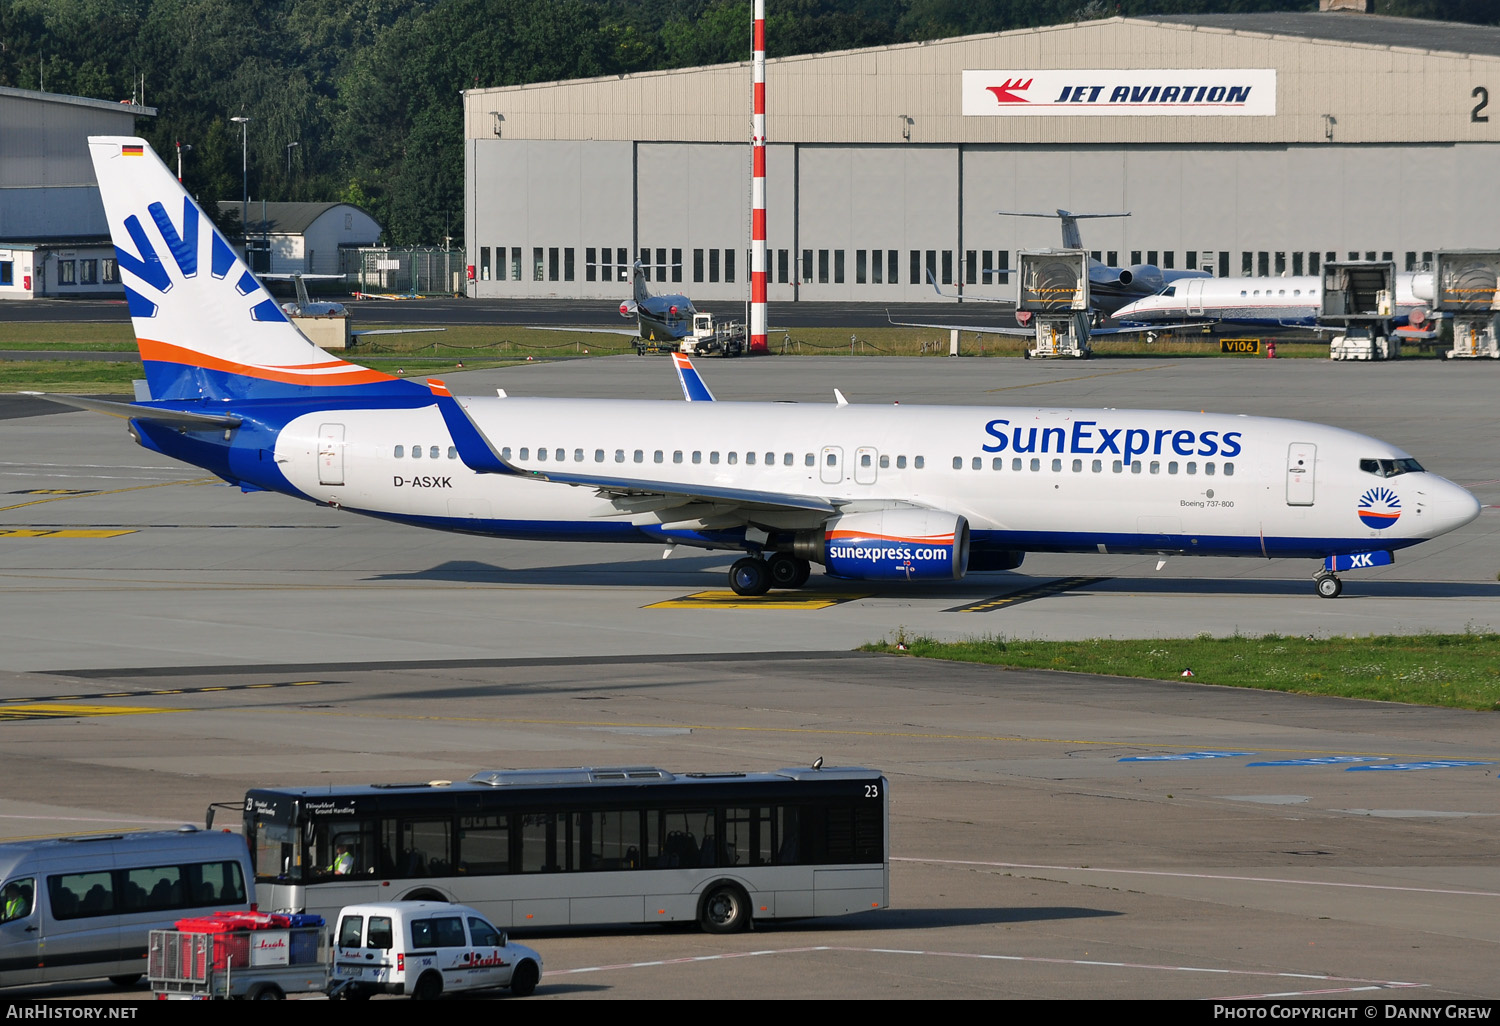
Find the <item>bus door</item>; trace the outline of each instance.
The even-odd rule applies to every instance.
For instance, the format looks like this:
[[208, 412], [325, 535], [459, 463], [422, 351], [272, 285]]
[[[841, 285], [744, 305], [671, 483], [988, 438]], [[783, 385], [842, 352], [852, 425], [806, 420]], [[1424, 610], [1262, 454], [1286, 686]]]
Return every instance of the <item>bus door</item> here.
[[877, 451], [872, 447], [861, 447], [856, 450], [855, 465], [855, 479], [857, 484], [875, 484], [877, 476]]
[[1289, 446], [1287, 468], [1286, 503], [1293, 506], [1312, 506], [1314, 501], [1316, 446], [1310, 443], [1293, 443]]
[[341, 424], [322, 424], [319, 430], [318, 453], [319, 483], [323, 485], [343, 486], [344, 482], [344, 463], [345, 427]]

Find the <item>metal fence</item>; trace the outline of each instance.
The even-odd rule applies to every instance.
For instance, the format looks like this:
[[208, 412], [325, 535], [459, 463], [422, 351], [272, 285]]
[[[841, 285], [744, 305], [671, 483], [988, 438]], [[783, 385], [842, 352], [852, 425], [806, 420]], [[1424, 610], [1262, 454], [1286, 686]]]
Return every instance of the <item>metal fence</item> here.
[[347, 282], [361, 292], [390, 292], [406, 294], [452, 294], [462, 291], [464, 286], [464, 254], [462, 249], [367, 247], [343, 249], [341, 270]]

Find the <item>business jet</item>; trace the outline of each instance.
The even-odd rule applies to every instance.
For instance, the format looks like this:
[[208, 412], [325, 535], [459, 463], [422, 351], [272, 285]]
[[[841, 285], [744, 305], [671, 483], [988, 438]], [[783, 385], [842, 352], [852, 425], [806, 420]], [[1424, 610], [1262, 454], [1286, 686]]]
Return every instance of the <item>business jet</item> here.
[[[1251, 327], [1315, 327], [1321, 307], [1321, 277], [1316, 275], [1305, 276], [1216, 278], [1172, 283], [1155, 295], [1139, 299], [1116, 310], [1114, 316], [1120, 326], [1146, 327], [1169, 325], [1187, 321], [1207, 321]], [[1396, 274], [1396, 294], [1393, 315], [1397, 323], [1417, 328], [1428, 322], [1425, 301], [1432, 297], [1432, 272], [1403, 272]]]
[[633, 266], [632, 279], [632, 298], [621, 303], [619, 311], [622, 318], [636, 318], [636, 329], [571, 326], [529, 326], [541, 330], [621, 335], [636, 338], [644, 342], [669, 343], [679, 341], [693, 332], [693, 317], [697, 312], [690, 299], [682, 294], [652, 295], [647, 287], [645, 269], [638, 260]]
[[1318, 595], [1337, 597], [1342, 570], [1389, 564], [1395, 552], [1469, 524], [1480, 512], [1474, 497], [1386, 442], [1337, 428], [1286, 420], [1191, 412], [890, 405], [822, 404], [724, 402], [684, 381], [688, 402], [455, 396], [439, 381], [420, 383], [350, 364], [306, 341], [143, 139], [93, 136], [90, 148], [151, 396], [131, 403], [65, 396], [47, 398], [125, 419], [140, 445], [211, 472], [247, 491], [268, 490], [354, 513], [430, 528], [541, 541], [628, 541], [738, 551], [728, 582], [742, 596], [802, 586], [816, 563], [831, 577], [867, 581], [955, 580], [968, 572], [1015, 569], [1030, 551], [1216, 555], [1323, 560], [1315, 576]]
[[[1157, 293], [1170, 283], [1186, 279], [1210, 278], [1210, 273], [1202, 270], [1162, 268], [1154, 264], [1135, 264], [1128, 267], [1109, 265], [1090, 257], [1088, 264], [1090, 307], [1103, 315], [1112, 315], [1123, 305]], [[1063, 250], [1085, 249], [1078, 225], [1079, 219], [1130, 217], [1130, 212], [1077, 214], [1058, 208], [1055, 213], [1035, 212], [996, 211], [1001, 216], [1059, 218]]]

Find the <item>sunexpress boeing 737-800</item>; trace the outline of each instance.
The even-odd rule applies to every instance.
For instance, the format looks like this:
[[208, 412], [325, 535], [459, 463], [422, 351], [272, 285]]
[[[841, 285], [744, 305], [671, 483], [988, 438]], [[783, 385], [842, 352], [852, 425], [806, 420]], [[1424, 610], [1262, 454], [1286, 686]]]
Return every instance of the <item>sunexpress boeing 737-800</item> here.
[[1288, 420], [1183, 412], [883, 405], [716, 402], [683, 359], [685, 402], [452, 396], [440, 383], [419, 384], [347, 363], [308, 343], [142, 139], [106, 137], [89, 141], [152, 398], [134, 403], [51, 397], [126, 419], [138, 443], [251, 490], [270, 490], [349, 511], [430, 528], [541, 541], [631, 541], [740, 551], [729, 581], [741, 595], [803, 585], [814, 562], [838, 578], [881, 581], [952, 580], [970, 571], [1014, 569], [1027, 551], [1189, 554], [1322, 560], [1316, 589], [1329, 598], [1340, 593], [1339, 571], [1389, 563], [1393, 552], [1454, 530], [1478, 516], [1477, 500], [1394, 446], [1347, 430]]

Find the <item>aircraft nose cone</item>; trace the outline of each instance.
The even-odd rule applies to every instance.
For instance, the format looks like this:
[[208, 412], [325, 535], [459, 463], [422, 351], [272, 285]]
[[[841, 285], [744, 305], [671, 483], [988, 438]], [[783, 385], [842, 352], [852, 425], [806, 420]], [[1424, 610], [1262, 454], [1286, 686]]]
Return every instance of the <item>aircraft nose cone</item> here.
[[1482, 507], [1478, 500], [1464, 488], [1449, 482], [1444, 482], [1444, 486], [1433, 502], [1433, 511], [1436, 515], [1437, 527], [1436, 533], [1445, 533], [1466, 525], [1478, 517]]

